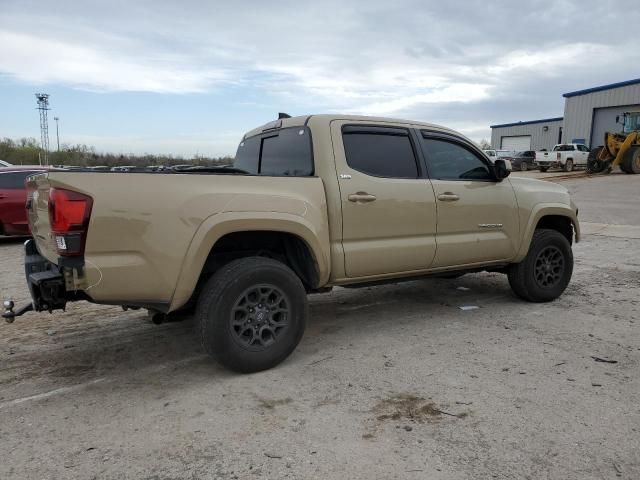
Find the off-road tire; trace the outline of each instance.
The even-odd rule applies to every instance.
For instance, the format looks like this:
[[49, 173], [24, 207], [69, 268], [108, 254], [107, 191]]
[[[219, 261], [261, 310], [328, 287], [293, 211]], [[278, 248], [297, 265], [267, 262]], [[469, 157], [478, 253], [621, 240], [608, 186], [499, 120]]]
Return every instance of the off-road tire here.
[[[548, 302], [557, 298], [563, 293], [570, 281], [573, 269], [573, 257], [570, 243], [566, 237], [558, 231], [549, 229], [537, 229], [534, 233], [527, 255], [522, 262], [510, 265], [508, 269], [508, 279], [513, 292], [519, 297], [530, 302]], [[560, 272], [550, 272], [559, 277], [556, 282], [545, 286], [536, 277], [543, 265], [539, 263], [541, 259], [548, 252], [554, 252], [562, 257], [563, 266]]]
[[606, 169], [606, 163], [598, 159], [601, 152], [604, 147], [600, 146], [593, 149], [589, 152], [586, 171], [591, 174], [600, 173]]
[[[247, 257], [230, 262], [218, 270], [203, 286], [199, 296], [196, 317], [196, 327], [205, 350], [225, 367], [236, 372], [247, 373], [262, 371], [276, 366], [289, 356], [300, 342], [304, 332], [308, 315], [308, 306], [305, 288], [296, 274], [287, 266], [281, 262], [269, 258], [259, 257]], [[281, 293], [287, 307], [285, 326], [268, 346], [246, 344], [246, 338], [253, 338], [253, 333], [249, 331], [250, 337], [239, 334], [237, 324], [238, 303], [249, 297], [247, 293], [259, 289], [258, 294], [267, 289], [264, 287], [271, 287]], [[271, 313], [262, 313], [261, 322], [253, 318], [254, 323], [262, 323], [265, 331], [273, 317]], [[250, 311], [258, 311], [256, 307]]]
[[632, 146], [625, 154], [620, 165], [622, 171], [628, 174], [640, 174], [640, 146]]
[[543, 173], [548, 171], [549, 167], [540, 167], [540, 172], [544, 172]]
[[564, 171], [567, 172], [572, 172], [574, 167], [573, 161], [572, 159], [568, 159], [565, 163], [564, 167]]

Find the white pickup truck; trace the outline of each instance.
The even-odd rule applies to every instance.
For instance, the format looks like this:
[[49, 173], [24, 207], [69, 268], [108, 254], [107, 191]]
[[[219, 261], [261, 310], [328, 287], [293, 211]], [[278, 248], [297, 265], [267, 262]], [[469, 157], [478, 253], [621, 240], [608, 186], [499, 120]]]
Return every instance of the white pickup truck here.
[[573, 143], [569, 144], [556, 144], [551, 152], [545, 151], [536, 151], [536, 162], [539, 166], [541, 172], [545, 172], [550, 168], [560, 168], [565, 171], [570, 172], [577, 166], [586, 168], [589, 151], [588, 147], [583, 144], [576, 144]]

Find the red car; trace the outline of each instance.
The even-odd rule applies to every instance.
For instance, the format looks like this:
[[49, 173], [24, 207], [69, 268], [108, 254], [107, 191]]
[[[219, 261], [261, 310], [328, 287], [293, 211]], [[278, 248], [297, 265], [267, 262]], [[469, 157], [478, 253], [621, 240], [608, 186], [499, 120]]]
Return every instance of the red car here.
[[30, 235], [25, 205], [27, 198], [27, 193], [25, 185], [25, 181], [26, 177], [34, 173], [45, 171], [48, 167], [34, 166], [11, 166], [13, 167], [0, 168], [0, 235]]

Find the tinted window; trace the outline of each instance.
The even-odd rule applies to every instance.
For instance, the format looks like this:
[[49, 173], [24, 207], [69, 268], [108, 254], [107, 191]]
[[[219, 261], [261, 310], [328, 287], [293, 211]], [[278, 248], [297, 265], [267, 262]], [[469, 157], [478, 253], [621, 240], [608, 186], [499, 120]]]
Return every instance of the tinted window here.
[[423, 141], [425, 147], [429, 169], [430, 177], [434, 179], [453, 180], [493, 180], [494, 178], [488, 167], [477, 155], [461, 145], [446, 140], [430, 138], [425, 138]]
[[258, 174], [260, 148], [261, 144], [261, 136], [255, 136], [250, 138], [243, 140], [238, 147], [234, 162], [234, 166], [254, 174]]
[[313, 171], [309, 133], [306, 129], [294, 128], [282, 130], [277, 136], [267, 136], [262, 139], [262, 148], [260, 168], [260, 173], [266, 175], [304, 176], [311, 175]]
[[313, 174], [313, 166], [310, 135], [308, 128], [294, 127], [251, 137], [240, 143], [236, 155], [234, 166], [254, 174], [274, 176], [307, 176]]
[[559, 145], [554, 147], [553, 151], [574, 151], [575, 149], [574, 145]]
[[354, 169], [373, 176], [392, 178], [418, 178], [418, 171], [414, 151], [408, 133], [404, 133], [399, 129], [394, 129], [398, 134], [377, 133], [385, 129], [377, 128], [375, 133], [363, 132], [343, 132], [343, 140], [347, 164]]
[[19, 172], [0, 173], [0, 189], [21, 189], [25, 188], [25, 181], [26, 177], [32, 174], [38, 172], [32, 171], [23, 171]]

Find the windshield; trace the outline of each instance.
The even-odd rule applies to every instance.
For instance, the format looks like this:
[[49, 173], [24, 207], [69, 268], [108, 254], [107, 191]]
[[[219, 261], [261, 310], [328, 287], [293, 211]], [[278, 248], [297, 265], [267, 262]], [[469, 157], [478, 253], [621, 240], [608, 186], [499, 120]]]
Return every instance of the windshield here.
[[554, 151], [574, 151], [575, 149], [574, 145], [556, 145], [553, 150]]
[[313, 161], [312, 157], [310, 133], [307, 127], [292, 127], [259, 134], [242, 141], [238, 148], [233, 166], [255, 175], [282, 176], [308, 176], [313, 175]]

